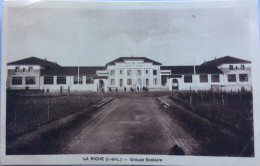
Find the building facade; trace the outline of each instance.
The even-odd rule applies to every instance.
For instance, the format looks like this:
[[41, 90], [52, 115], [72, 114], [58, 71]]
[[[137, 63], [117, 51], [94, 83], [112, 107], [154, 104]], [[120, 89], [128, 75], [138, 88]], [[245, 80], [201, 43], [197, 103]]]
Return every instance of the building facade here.
[[61, 66], [56, 63], [45, 60], [40, 58], [32, 57], [13, 62], [7, 64], [8, 68], [7, 89], [10, 90], [24, 90], [28, 89], [39, 90], [46, 92], [84, 91], [92, 91], [127, 90], [127, 91], [131, 89], [138, 91], [144, 87], [154, 91], [190, 90], [241, 91], [248, 91], [252, 90], [251, 66], [251, 62], [244, 60], [228, 56], [206, 62], [198, 66], [164, 66], [160, 63], [145, 57], [121, 57], [110, 62], [103, 66], [77, 66], [67, 67]]

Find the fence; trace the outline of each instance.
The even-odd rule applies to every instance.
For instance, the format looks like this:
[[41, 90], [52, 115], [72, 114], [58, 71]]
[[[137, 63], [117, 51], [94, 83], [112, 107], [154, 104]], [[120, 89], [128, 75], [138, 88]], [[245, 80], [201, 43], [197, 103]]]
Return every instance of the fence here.
[[189, 91], [181, 92], [177, 91], [172, 93], [171, 98], [177, 101], [190, 110], [195, 113], [205, 118], [217, 123], [220, 123], [228, 127], [235, 129], [240, 129], [242, 130], [252, 126], [253, 119], [252, 102], [252, 92], [222, 92], [217, 93], [212, 91], [198, 91], [200, 92]]
[[7, 126], [7, 137], [13, 136], [33, 129], [40, 125], [78, 111], [84, 108], [86, 108], [99, 101], [105, 98], [103, 93], [86, 92], [79, 93], [69, 94], [71, 96], [54, 94], [44, 95], [37, 94], [17, 95], [14, 96], [10, 95], [7, 96], [7, 108], [6, 112]]

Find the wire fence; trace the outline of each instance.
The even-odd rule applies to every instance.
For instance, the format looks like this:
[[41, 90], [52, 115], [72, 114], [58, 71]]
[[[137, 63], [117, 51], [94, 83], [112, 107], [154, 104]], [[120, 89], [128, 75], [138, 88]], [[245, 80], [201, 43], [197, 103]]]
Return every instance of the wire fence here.
[[7, 95], [7, 108], [6, 112], [7, 128], [7, 137], [11, 137], [21, 133], [29, 131], [38, 127], [43, 124], [70, 114], [91, 106], [93, 104], [105, 98], [104, 93], [84, 92], [78, 93], [70, 94], [70, 96], [59, 94], [53, 94], [43, 95], [39, 94], [13, 95]]
[[217, 93], [213, 91], [200, 91], [196, 92], [192, 91], [186, 91], [184, 92], [176, 91], [171, 93], [171, 98], [180, 103], [185, 107], [197, 114], [216, 123], [220, 123], [228, 127], [235, 129], [245, 129], [252, 126], [253, 118], [253, 111], [252, 92], [222, 92]]

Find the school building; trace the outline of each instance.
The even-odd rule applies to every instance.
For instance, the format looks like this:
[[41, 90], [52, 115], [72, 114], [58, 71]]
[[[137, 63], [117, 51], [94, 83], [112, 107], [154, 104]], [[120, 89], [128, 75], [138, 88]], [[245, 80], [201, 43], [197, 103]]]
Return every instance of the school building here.
[[145, 57], [120, 57], [108, 63], [104, 66], [72, 66], [74, 67], [61, 66], [55, 62], [51, 62], [46, 59], [41, 59], [36, 57], [32, 57], [8, 63], [7, 65], [8, 69], [7, 90], [28, 90], [32, 89], [47, 92], [82, 91], [103, 91], [107, 92], [110, 88], [113, 92], [116, 88], [119, 91], [126, 88], [128, 92], [131, 88], [135, 90], [146, 87], [150, 90], [156, 91], [188, 90], [192, 90], [239, 91], [243, 90], [252, 91], [251, 62], [246, 60], [236, 58], [234, 57], [226, 56], [221, 58], [215, 59], [196, 66], [164, 66], [160, 63]]

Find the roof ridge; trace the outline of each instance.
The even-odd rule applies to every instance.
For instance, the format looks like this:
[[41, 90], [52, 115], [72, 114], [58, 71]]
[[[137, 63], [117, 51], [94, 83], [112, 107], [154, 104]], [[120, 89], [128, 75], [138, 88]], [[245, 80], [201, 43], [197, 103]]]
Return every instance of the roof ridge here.
[[11, 62], [7, 63], [7, 65], [43, 65], [55, 67], [60, 67], [60, 65], [55, 62], [49, 61], [47, 59], [43, 59], [36, 57], [33, 56], [26, 58]]
[[155, 65], [163, 65], [161, 63], [153, 60], [146, 57], [135, 57], [131, 56], [129, 57], [120, 57], [114, 60], [107, 63], [106, 62], [106, 66], [109, 65], [115, 65], [115, 62], [123, 62], [124, 59], [144, 59], [144, 61], [147, 61], [145, 62], [150, 61], [151, 62]]

